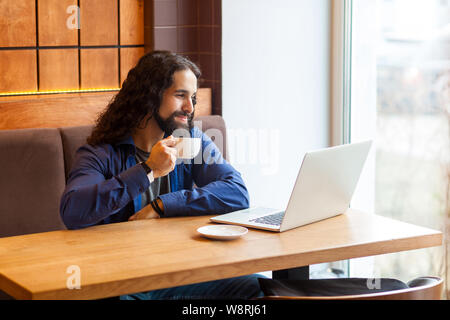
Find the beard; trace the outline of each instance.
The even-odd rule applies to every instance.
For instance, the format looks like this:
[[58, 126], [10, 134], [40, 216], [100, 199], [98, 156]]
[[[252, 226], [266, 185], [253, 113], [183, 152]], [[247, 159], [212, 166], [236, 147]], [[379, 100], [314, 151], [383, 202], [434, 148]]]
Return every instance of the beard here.
[[[173, 132], [178, 129], [184, 129], [190, 131], [193, 127], [193, 123], [194, 111], [190, 114], [186, 113], [182, 111], [175, 111], [171, 116], [165, 120], [161, 118], [158, 112], [157, 111], [154, 115], [155, 119], [159, 126], [162, 131], [168, 136], [172, 135]], [[174, 119], [178, 116], [186, 116], [187, 118], [187, 124], [181, 124], [179, 123]]]

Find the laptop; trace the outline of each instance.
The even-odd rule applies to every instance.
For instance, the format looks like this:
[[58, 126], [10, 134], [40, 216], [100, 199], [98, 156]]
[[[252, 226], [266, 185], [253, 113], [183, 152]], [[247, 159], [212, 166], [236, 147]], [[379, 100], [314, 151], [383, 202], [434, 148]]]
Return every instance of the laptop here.
[[286, 209], [284, 210], [262, 207], [253, 207], [213, 217], [209, 220], [218, 223], [231, 224], [272, 231], [281, 232], [342, 214], [349, 208], [350, 202], [369, 152], [372, 141], [365, 141], [356, 143], [348, 144], [307, 152], [304, 157]]

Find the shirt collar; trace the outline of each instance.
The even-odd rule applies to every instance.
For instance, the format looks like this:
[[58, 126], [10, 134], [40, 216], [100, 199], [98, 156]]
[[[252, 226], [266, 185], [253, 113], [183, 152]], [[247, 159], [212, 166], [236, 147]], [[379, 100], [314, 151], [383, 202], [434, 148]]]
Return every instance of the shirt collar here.
[[134, 141], [131, 135], [128, 136], [122, 139], [117, 143], [115, 144], [117, 145], [121, 145], [123, 144], [136, 146], [135, 145]]
[[122, 139], [118, 142], [117, 141], [116, 146], [122, 146], [120, 145], [128, 146], [132, 149], [134, 154], [136, 153], [136, 147], [133, 139], [131, 135], [128, 136]]

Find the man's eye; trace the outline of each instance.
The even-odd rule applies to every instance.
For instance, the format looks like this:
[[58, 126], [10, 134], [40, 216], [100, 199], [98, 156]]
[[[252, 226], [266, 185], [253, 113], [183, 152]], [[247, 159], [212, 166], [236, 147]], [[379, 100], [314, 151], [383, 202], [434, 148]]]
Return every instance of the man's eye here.
[[175, 96], [179, 97], [184, 98], [184, 94], [178, 94]]

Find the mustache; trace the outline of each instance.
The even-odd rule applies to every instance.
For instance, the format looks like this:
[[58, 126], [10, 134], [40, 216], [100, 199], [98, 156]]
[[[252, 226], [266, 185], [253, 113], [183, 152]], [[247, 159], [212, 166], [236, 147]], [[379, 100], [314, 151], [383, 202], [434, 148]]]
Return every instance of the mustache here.
[[184, 111], [179, 110], [174, 112], [170, 115], [168, 119], [164, 120], [160, 117], [158, 113], [154, 114], [155, 119], [157, 122], [159, 126], [167, 135], [171, 135], [178, 127], [179, 125], [175, 122], [175, 117], [180, 116], [186, 116], [188, 121], [187, 126], [181, 126], [182, 128], [184, 127], [187, 129], [191, 130], [193, 126], [193, 121], [195, 109], [192, 113], [188, 113]]
[[171, 117], [172, 119], [178, 116], [185, 116], [189, 119], [187, 120], [192, 120], [192, 119], [194, 115], [193, 111], [192, 113], [188, 113], [183, 111], [177, 111], [175, 112], [171, 115]]

